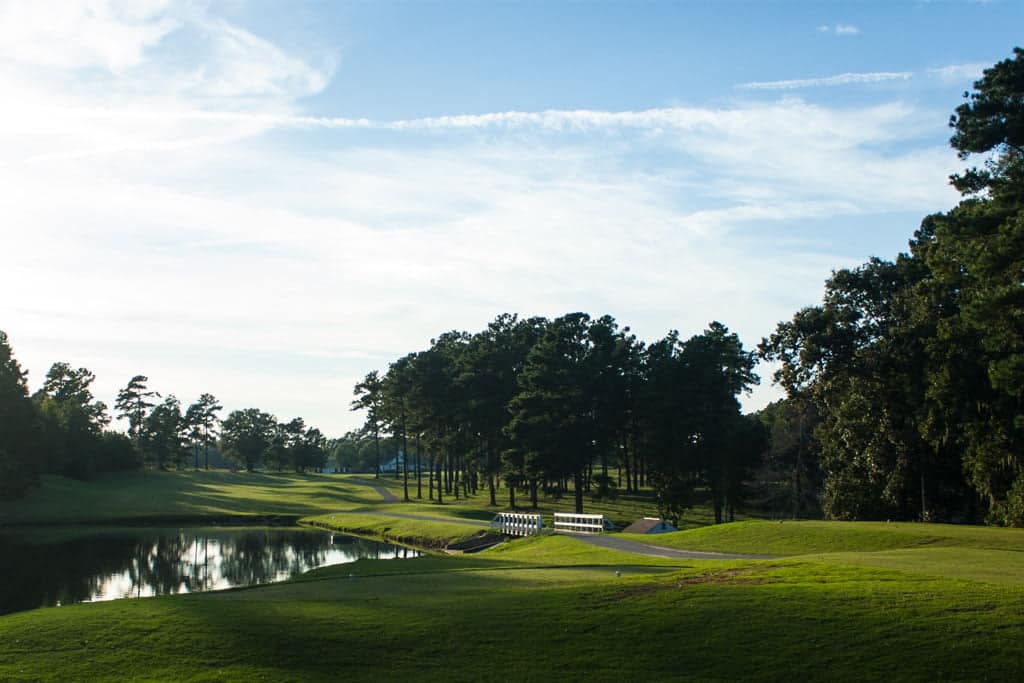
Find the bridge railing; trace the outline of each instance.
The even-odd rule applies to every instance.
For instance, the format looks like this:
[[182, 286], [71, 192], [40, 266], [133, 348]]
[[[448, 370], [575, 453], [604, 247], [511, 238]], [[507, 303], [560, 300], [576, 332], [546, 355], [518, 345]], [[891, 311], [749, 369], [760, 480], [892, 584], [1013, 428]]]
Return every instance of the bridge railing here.
[[577, 533], [590, 533], [599, 534], [606, 530], [612, 530], [616, 528], [604, 515], [567, 513], [554, 513], [554, 525], [555, 531], [565, 531]]
[[490, 528], [499, 531], [507, 535], [520, 536], [527, 536], [540, 534], [543, 528], [543, 515], [537, 514], [509, 513], [503, 512], [495, 515], [490, 524]]

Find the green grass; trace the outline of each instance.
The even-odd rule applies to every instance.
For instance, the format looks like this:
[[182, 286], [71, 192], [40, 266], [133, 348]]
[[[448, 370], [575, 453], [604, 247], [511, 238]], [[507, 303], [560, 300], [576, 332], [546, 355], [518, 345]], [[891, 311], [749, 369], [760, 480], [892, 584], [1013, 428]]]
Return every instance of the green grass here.
[[301, 581], [227, 592], [45, 609], [0, 617], [0, 680], [438, 680], [549, 680], [563, 678], [595, 680], [1019, 680], [1024, 670], [1020, 642], [1024, 635], [1024, 592], [1019, 587], [917, 575], [896, 570], [793, 559], [751, 562], [672, 563], [661, 560], [638, 562], [637, 558], [586, 546], [574, 539], [549, 537], [513, 542], [500, 551], [466, 558], [428, 557], [406, 561], [368, 561], [317, 572]]
[[[614, 499], [597, 499], [588, 494], [584, 496], [584, 509], [587, 514], [603, 514], [620, 527], [624, 527], [643, 516], [658, 516], [657, 506], [653, 492], [647, 488], [635, 493], [621, 493]], [[436, 508], [448, 510], [447, 514], [462, 514], [479, 519], [489, 519], [495, 512], [510, 510], [507, 489], [501, 489], [496, 496], [497, 506], [490, 506], [487, 488], [482, 488], [468, 497], [462, 496], [458, 499], [446, 493], [443, 507], [428, 499], [429, 491], [425, 480], [423, 486], [422, 499], [416, 499], [415, 481], [411, 479], [409, 489], [411, 501], [399, 505]], [[517, 495], [517, 510], [521, 512], [543, 514], [550, 526], [553, 512], [572, 512], [574, 508], [574, 498], [571, 491], [558, 499], [540, 496], [537, 508], [531, 508], [529, 498], [521, 494]], [[686, 512], [679, 526], [684, 529], [699, 527], [714, 523], [713, 510], [704, 500]], [[379, 481], [401, 499], [403, 493], [402, 480], [382, 476]], [[743, 515], [738, 515], [739, 520], [747, 518]], [[403, 510], [411, 512], [411, 507]]]
[[800, 521], [774, 522], [749, 520], [740, 522], [656, 535], [640, 535], [622, 534], [623, 538], [669, 547], [718, 552], [778, 555], [797, 555], [811, 553], [850, 552], [869, 552], [926, 546], [933, 547], [954, 547], [1017, 551], [1024, 551], [1024, 530], [960, 525], [905, 523], [864, 522]]
[[[389, 511], [440, 518], [456, 518], [489, 521], [496, 511], [507, 510], [507, 495], [503, 490], [496, 507], [490, 507], [486, 490], [459, 500], [447, 494], [443, 506], [427, 499], [428, 489], [424, 482], [422, 499], [415, 499], [415, 481], [410, 481], [410, 502], [382, 504], [380, 496], [369, 486], [356, 482], [366, 482], [384, 486], [402, 498], [402, 480], [384, 476], [375, 480], [372, 475], [286, 474], [186, 470], [182, 471], [146, 471], [106, 475], [87, 482], [55, 476], [43, 476], [42, 485], [18, 501], [0, 501], [0, 525], [31, 524], [72, 524], [209, 517], [252, 516], [282, 516], [299, 517], [339, 511]], [[623, 526], [642, 516], [656, 514], [653, 496], [649, 490], [634, 494], [622, 494], [615, 501], [586, 499], [586, 511], [606, 515]], [[571, 495], [558, 501], [542, 499], [537, 511], [550, 517], [553, 511], [571, 511], [573, 504]], [[710, 510], [700, 506], [687, 514], [685, 526], [699, 526], [712, 522]], [[528, 499], [519, 497], [520, 510], [528, 512]]]
[[[0, 680], [525, 680], [953, 680], [1019, 680], [1024, 678], [1024, 531], [947, 525], [819, 522], [770, 522], [751, 520], [629, 540], [687, 549], [782, 556], [762, 561], [665, 560], [597, 548], [572, 537], [544, 536], [514, 541], [476, 555], [430, 555], [411, 560], [370, 561], [324, 568], [287, 583], [214, 593], [51, 608], [0, 616]], [[440, 506], [429, 502], [383, 503], [376, 491], [345, 476], [202, 473], [121, 474], [86, 484], [52, 477], [27, 500], [0, 504], [0, 523], [154, 520], [182, 517], [303, 516], [311, 523], [433, 547], [475, 534], [495, 512], [484, 493]], [[586, 504], [620, 523], [651, 513], [651, 498], [645, 493]], [[572, 500], [543, 502], [541, 513], [569, 509]], [[707, 509], [699, 508], [690, 523], [707, 521]], [[401, 481], [380, 481], [401, 496]]]
[[363, 536], [377, 537], [409, 545], [414, 545], [426, 548], [443, 548], [451, 542], [455, 542], [469, 538], [485, 530], [487, 524], [482, 522], [476, 526], [452, 523], [443, 517], [437, 517], [433, 519], [408, 519], [389, 516], [385, 510], [378, 513], [342, 512], [305, 518], [302, 523], [345, 533]]
[[173, 472], [147, 471], [108, 475], [89, 482], [45, 475], [41, 486], [24, 499], [0, 502], [0, 525], [53, 523], [70, 524], [193, 518], [213, 519], [236, 516], [279, 516], [298, 517], [341, 509], [351, 509], [368, 506], [381, 499], [371, 488], [353, 483], [349, 478], [341, 475], [240, 473], [213, 470]]

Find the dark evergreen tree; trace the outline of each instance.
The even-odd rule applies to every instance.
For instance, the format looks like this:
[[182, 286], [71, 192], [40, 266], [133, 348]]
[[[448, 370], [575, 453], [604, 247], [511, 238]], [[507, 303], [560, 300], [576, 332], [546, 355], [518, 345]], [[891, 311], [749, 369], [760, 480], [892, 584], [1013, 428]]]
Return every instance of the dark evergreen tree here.
[[40, 465], [37, 459], [39, 447], [36, 412], [28, 394], [27, 373], [21, 369], [5, 332], [0, 331], [0, 498], [13, 498], [21, 495], [37, 482]]

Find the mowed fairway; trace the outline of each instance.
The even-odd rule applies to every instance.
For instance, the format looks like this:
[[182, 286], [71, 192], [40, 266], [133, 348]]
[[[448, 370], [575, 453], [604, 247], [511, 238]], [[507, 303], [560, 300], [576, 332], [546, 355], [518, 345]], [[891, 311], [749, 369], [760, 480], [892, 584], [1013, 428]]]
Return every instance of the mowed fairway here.
[[676, 564], [636, 558], [586, 546], [574, 539], [550, 537], [510, 544], [505, 550], [470, 558], [429, 557], [405, 562], [367, 561], [317, 572], [305, 580], [254, 589], [38, 610], [0, 618], [0, 679], [328, 680], [355, 679], [549, 680], [560, 677], [599, 680], [865, 680], [1015, 680], [1022, 671], [1024, 594], [1020, 587], [922, 576], [915, 573], [799, 560]]
[[329, 510], [352, 509], [380, 500], [372, 489], [340, 476], [232, 472], [215, 470], [191, 472], [144, 471], [107, 475], [90, 482], [46, 475], [40, 487], [21, 500], [0, 503], [0, 525], [51, 523], [71, 524], [174, 519], [244, 516], [287, 516], [296, 518]]
[[[573, 537], [548, 536], [514, 541], [473, 556], [430, 555], [413, 560], [360, 562], [321, 569], [288, 583], [222, 592], [40, 609], [0, 617], [0, 680], [581, 680], [915, 680], [1020, 680], [1024, 675], [1024, 531], [941, 525], [748, 521], [631, 540], [677, 548], [780, 556], [769, 560], [720, 561], [656, 559], [595, 547]], [[366, 533], [412, 531], [429, 541], [472, 532], [490, 513], [476, 500], [444, 507], [383, 502], [373, 489], [340, 476], [174, 474], [141, 476], [151, 495], [159, 484], [169, 499], [155, 502], [139, 494], [131, 515], [209, 509], [214, 514], [304, 514], [324, 525], [364, 524]], [[48, 484], [27, 501], [30, 511], [58, 496]], [[113, 487], [108, 479], [87, 486]], [[70, 509], [87, 510], [79, 500]]]

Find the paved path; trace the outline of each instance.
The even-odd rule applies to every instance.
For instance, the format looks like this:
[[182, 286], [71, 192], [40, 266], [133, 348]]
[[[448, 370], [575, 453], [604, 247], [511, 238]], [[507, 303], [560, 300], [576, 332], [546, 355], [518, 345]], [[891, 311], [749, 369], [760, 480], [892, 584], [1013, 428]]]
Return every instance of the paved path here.
[[729, 554], [686, 550], [667, 548], [635, 542], [610, 535], [598, 534], [579, 534], [565, 533], [564, 535], [572, 536], [586, 543], [600, 547], [647, 556], [676, 559], [707, 560], [741, 560], [774, 559], [774, 556], [758, 555]]
[[359, 484], [372, 487], [382, 498], [384, 502], [390, 503], [399, 501], [398, 497], [387, 488], [382, 485], [370, 481], [354, 478], [350, 481]]
[[[640, 543], [602, 534], [579, 534], [565, 533], [582, 541], [595, 546], [641, 555], [674, 559], [709, 560], [713, 559], [726, 560], [734, 559], [739, 560], [772, 559], [774, 556], [729, 554], [673, 549]], [[486, 521], [443, 517], [438, 517], [388, 511], [363, 510], [365, 511], [348, 511], [343, 514], [361, 514], [387, 516], [413, 520], [452, 523], [484, 528], [488, 526]], [[354, 483], [372, 487], [381, 497], [383, 502], [390, 503], [399, 502], [399, 498], [386, 487], [368, 480], [353, 478]]]
[[[384, 516], [414, 520], [460, 524], [483, 528], [488, 526], [488, 522], [481, 520], [462, 519], [451, 517], [432, 516], [390, 511], [360, 510], [358, 511], [343, 511], [343, 514], [358, 514]], [[372, 487], [382, 498], [382, 502], [389, 503], [401, 502], [399, 498], [386, 487], [368, 480], [354, 478], [350, 481], [358, 484]]]

